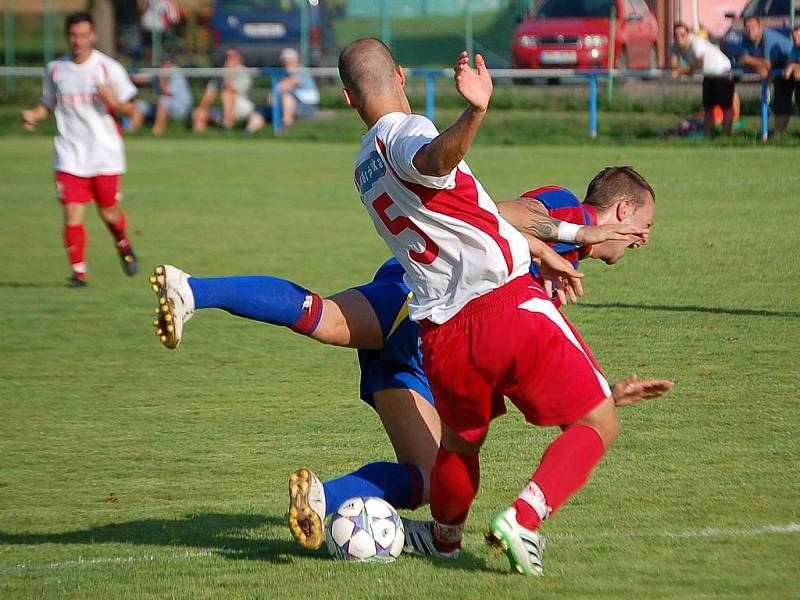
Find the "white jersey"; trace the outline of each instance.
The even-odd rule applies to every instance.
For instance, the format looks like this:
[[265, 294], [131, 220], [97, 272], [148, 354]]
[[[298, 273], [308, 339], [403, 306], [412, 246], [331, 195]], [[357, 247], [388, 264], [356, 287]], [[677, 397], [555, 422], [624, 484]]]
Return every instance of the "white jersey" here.
[[702, 73], [707, 76], [715, 77], [726, 76], [730, 76], [731, 66], [730, 59], [715, 45], [706, 39], [695, 34], [689, 34], [690, 46], [684, 50], [674, 44], [671, 52], [683, 58], [687, 64], [692, 65], [698, 60], [702, 58]]
[[118, 102], [129, 102], [136, 94], [136, 88], [119, 62], [94, 49], [88, 59], [80, 64], [74, 62], [68, 55], [49, 63], [43, 81], [42, 104], [55, 113], [57, 133], [55, 140], [54, 169], [82, 177], [123, 174], [126, 167], [123, 141], [119, 125], [97, 93], [98, 86], [109, 85], [113, 88]]
[[410, 318], [416, 321], [426, 319], [438, 324], [444, 323], [470, 301], [528, 272], [530, 260], [529, 247], [523, 236], [499, 216], [496, 206], [463, 161], [450, 173], [441, 177], [426, 176], [418, 172], [412, 161], [418, 150], [439, 135], [432, 122], [423, 116], [391, 113], [384, 116], [365, 134], [356, 164], [355, 184], [378, 232], [406, 271], [405, 282], [414, 294], [408, 305]]

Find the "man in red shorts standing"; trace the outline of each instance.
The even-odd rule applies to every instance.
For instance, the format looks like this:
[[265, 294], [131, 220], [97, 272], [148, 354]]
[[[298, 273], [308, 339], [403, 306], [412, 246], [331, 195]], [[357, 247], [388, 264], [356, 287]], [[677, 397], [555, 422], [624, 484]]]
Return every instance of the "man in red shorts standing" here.
[[73, 272], [67, 282], [68, 287], [84, 287], [86, 283], [85, 253], [87, 237], [84, 222], [85, 205], [93, 200], [98, 203], [100, 215], [114, 238], [124, 271], [129, 276], [135, 275], [137, 264], [127, 235], [125, 214], [120, 206], [120, 175], [125, 172], [125, 153], [118, 118], [134, 115], [136, 110], [132, 102], [136, 89], [122, 66], [116, 61], [93, 48], [96, 36], [92, 19], [88, 13], [79, 12], [68, 15], [65, 22], [65, 31], [70, 47], [70, 54], [49, 63], [43, 81], [43, 93], [40, 103], [34, 108], [22, 111], [21, 118], [26, 129], [31, 130], [52, 111], [55, 115], [57, 124], [55, 143], [54, 162], [57, 195], [64, 209], [64, 243]]
[[[419, 322], [424, 366], [442, 423], [441, 445], [432, 470], [430, 499], [433, 521], [409, 528], [407, 536], [417, 553], [454, 558], [460, 551], [464, 525], [479, 484], [479, 452], [492, 418], [506, 412], [503, 397], [508, 396], [529, 422], [542, 426], [559, 426], [563, 431], [546, 450], [537, 469], [514, 503], [497, 514], [490, 524], [491, 533], [505, 549], [513, 569], [527, 575], [541, 574], [542, 541], [535, 530], [586, 482], [591, 472], [617, 438], [620, 428], [612, 393], [596, 361], [580, 337], [528, 273], [530, 258], [525, 238], [498, 215], [497, 208], [463, 160], [484, 118], [492, 92], [491, 78], [480, 55], [475, 56], [476, 69], [471, 68], [465, 51], [455, 67], [456, 88], [469, 105], [459, 119], [441, 135], [427, 118], [412, 114], [404, 89], [405, 74], [379, 39], [355, 40], [342, 51], [338, 62], [346, 99], [368, 127], [355, 166], [355, 184], [377, 230], [406, 272], [405, 282], [414, 294], [408, 305], [411, 319]], [[567, 227], [558, 236], [574, 242], [575, 231]]]

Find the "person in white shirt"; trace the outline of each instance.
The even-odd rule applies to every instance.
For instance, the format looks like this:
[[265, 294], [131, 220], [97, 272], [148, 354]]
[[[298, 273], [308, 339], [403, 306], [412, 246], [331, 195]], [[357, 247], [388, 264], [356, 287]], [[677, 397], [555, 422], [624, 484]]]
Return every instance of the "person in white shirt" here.
[[[733, 122], [734, 83], [731, 77], [731, 63], [727, 56], [715, 45], [703, 37], [689, 32], [687, 25], [678, 21], [674, 26], [674, 43], [671, 49], [670, 66], [672, 76], [675, 80], [681, 75], [690, 75], [699, 71], [704, 75], [703, 84], [704, 125], [706, 137], [713, 137], [715, 128], [714, 107], [719, 105], [723, 112], [723, 135], [730, 136]], [[683, 59], [683, 66], [679, 63]]]
[[43, 95], [37, 107], [20, 112], [24, 127], [30, 131], [53, 111], [58, 125], [55, 139], [54, 165], [57, 195], [64, 209], [64, 241], [73, 272], [67, 282], [68, 287], [84, 287], [86, 283], [86, 265], [85, 261], [86, 233], [84, 222], [85, 205], [94, 200], [98, 203], [100, 215], [115, 239], [117, 248], [125, 273], [130, 277], [136, 273], [137, 263], [127, 234], [126, 215], [121, 208], [120, 175], [127, 170], [119, 117], [134, 117], [136, 109], [132, 101], [137, 91], [122, 65], [93, 48], [96, 38], [93, 21], [89, 13], [79, 12], [66, 16], [65, 29], [70, 47], [70, 54], [49, 63], [43, 78]]
[[[591, 472], [617, 438], [620, 427], [611, 391], [588, 347], [529, 274], [530, 254], [525, 238], [498, 214], [499, 210], [463, 160], [486, 114], [494, 86], [482, 56], [476, 55], [474, 69], [463, 51], [455, 67], [455, 86], [468, 105], [458, 120], [442, 133], [424, 116], [412, 114], [404, 89], [405, 74], [381, 40], [366, 38], [351, 42], [339, 56], [339, 71], [347, 104], [356, 110], [367, 128], [355, 165], [353, 181], [376, 229], [405, 271], [404, 281], [413, 294], [408, 304], [410, 320], [419, 322], [423, 368], [431, 386], [442, 425], [442, 436], [430, 480], [431, 523], [406, 520], [406, 545], [418, 554], [455, 558], [460, 552], [465, 522], [480, 483], [479, 453], [491, 420], [505, 412], [504, 396], [509, 398], [531, 424], [559, 427], [563, 430], [548, 447], [531, 479], [512, 504], [499, 512], [489, 524], [491, 536], [505, 548], [512, 569], [526, 575], [542, 574], [540, 525], [586, 483]], [[574, 241], [577, 229], [559, 225], [559, 241]], [[656, 201], [649, 191], [642, 191], [645, 200]]]
[[[240, 51], [235, 48], [228, 48], [226, 52], [223, 66], [226, 70], [224, 75], [218, 79], [212, 79], [206, 86], [200, 101], [192, 114], [192, 128], [195, 133], [201, 133], [205, 131], [209, 123], [214, 123], [230, 131], [239, 121], [249, 122], [255, 111], [255, 105], [250, 98], [250, 92], [252, 85], [252, 76], [246, 67]], [[211, 108], [219, 92], [221, 108]]]

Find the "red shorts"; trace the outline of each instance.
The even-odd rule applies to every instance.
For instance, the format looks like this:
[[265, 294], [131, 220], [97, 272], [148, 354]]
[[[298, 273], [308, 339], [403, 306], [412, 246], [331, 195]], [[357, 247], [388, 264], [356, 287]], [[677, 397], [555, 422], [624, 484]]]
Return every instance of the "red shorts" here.
[[598, 364], [580, 336], [530, 276], [524, 275], [470, 302], [452, 318], [440, 326], [423, 320], [420, 327], [423, 363], [442, 422], [468, 442], [477, 442], [486, 434], [491, 419], [505, 413], [504, 396], [508, 396], [530, 423], [545, 426], [567, 425], [583, 417], [612, 394]]
[[116, 204], [121, 198], [119, 175], [98, 175], [94, 177], [81, 177], [67, 173], [57, 171], [55, 175], [57, 196], [61, 204], [80, 203], [87, 203], [95, 200], [100, 207], [107, 208]]

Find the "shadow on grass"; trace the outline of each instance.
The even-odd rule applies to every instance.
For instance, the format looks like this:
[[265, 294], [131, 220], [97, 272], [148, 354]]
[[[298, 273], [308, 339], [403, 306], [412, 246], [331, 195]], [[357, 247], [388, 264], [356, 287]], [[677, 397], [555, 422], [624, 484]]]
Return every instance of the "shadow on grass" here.
[[800, 318], [800, 312], [792, 311], [776, 311], [761, 309], [743, 309], [716, 307], [695, 306], [653, 305], [622, 303], [604, 303], [580, 302], [579, 305], [585, 307], [607, 309], [621, 309], [644, 310], [671, 312], [692, 312], [712, 314], [720, 314], [738, 316], [753, 316], [768, 317], [791, 318]]
[[30, 282], [8, 281], [0, 281], [0, 288], [22, 289], [25, 288], [64, 288], [65, 284], [62, 282]]
[[281, 518], [250, 514], [199, 513], [187, 515], [177, 519], [147, 519], [104, 525], [81, 530], [58, 533], [9, 533], [0, 531], [0, 545], [75, 544], [121, 543], [148, 546], [164, 546], [202, 548], [210, 549], [215, 555], [230, 559], [260, 560], [278, 563], [289, 563], [293, 557], [327, 559], [326, 552], [311, 552], [303, 549], [287, 536], [279, 538], [247, 538], [246, 530], [269, 526], [285, 527], [285, 520]]

